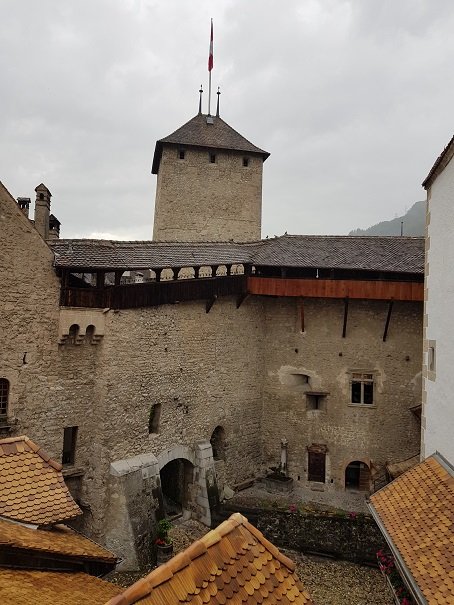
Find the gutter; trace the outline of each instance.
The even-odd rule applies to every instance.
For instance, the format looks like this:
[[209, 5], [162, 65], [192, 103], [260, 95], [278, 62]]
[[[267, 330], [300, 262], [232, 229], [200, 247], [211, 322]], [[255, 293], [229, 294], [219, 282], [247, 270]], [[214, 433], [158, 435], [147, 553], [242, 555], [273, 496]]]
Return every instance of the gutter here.
[[397, 567], [404, 580], [406, 585], [413, 597], [419, 605], [429, 605], [428, 602], [421, 591], [414, 578], [404, 561], [401, 555], [395, 546], [391, 537], [381, 521], [381, 519], [371, 503], [367, 501], [367, 506], [391, 550], [396, 562]]

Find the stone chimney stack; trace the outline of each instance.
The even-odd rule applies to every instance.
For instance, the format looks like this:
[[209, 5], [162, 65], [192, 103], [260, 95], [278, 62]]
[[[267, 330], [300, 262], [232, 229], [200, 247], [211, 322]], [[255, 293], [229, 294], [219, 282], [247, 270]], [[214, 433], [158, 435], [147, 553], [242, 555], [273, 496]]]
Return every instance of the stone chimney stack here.
[[60, 233], [60, 221], [52, 214], [50, 214], [49, 221], [49, 230], [48, 239], [52, 240], [59, 239]]
[[36, 195], [34, 221], [35, 227], [40, 234], [44, 239], [48, 239], [49, 235], [50, 202], [51, 194], [45, 185], [42, 183], [35, 188]]
[[17, 203], [20, 208], [27, 218], [29, 217], [29, 209], [31, 201], [31, 199], [27, 197], [18, 197], [17, 199]]

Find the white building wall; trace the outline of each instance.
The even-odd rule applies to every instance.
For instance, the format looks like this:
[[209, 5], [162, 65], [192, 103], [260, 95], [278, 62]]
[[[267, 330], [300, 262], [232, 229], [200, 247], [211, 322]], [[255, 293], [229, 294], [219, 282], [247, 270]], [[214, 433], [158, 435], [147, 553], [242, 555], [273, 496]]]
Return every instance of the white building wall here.
[[[426, 239], [425, 318], [424, 342], [423, 401], [422, 420], [422, 454], [424, 458], [437, 451], [454, 463], [454, 158], [436, 179], [428, 191]], [[429, 348], [433, 346], [435, 355], [431, 368]]]

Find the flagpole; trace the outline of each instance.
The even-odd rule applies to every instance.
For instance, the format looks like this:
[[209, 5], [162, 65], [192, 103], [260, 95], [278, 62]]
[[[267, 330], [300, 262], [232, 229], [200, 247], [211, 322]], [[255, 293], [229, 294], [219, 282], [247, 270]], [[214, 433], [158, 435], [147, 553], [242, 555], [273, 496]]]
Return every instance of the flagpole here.
[[211, 73], [213, 66], [213, 19], [211, 19], [210, 38], [210, 46], [208, 62], [209, 80], [208, 106], [208, 115], [211, 116]]

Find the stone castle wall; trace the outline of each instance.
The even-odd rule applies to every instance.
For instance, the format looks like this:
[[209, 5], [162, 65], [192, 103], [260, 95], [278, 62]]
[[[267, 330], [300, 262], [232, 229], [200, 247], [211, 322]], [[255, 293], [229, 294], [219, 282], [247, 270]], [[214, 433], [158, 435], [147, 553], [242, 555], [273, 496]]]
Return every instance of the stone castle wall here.
[[[153, 240], [159, 241], [258, 241], [261, 236], [261, 214], [263, 158], [232, 151], [211, 150], [216, 156], [216, 162], [211, 164], [209, 150], [185, 149], [185, 159], [179, 160], [178, 148], [173, 146], [164, 146], [157, 181]], [[243, 167], [243, 157], [249, 157], [248, 167]]]
[[[269, 467], [279, 464], [281, 437], [288, 440], [288, 466], [291, 476], [310, 486], [307, 480], [307, 447], [315, 444], [327, 446], [326, 489], [344, 489], [344, 469], [351, 461], [361, 461], [373, 466], [371, 474], [381, 475], [384, 463], [404, 459], [419, 452], [419, 422], [409, 408], [421, 403], [422, 303], [394, 302], [387, 339], [383, 343], [383, 334], [389, 304], [381, 301], [349, 301], [346, 337], [342, 338], [344, 302], [340, 300], [304, 299], [304, 332], [301, 331], [301, 302], [296, 299], [269, 299], [265, 306], [267, 342], [274, 345], [266, 347], [263, 423], [264, 455]], [[353, 369], [374, 373], [374, 405], [352, 405], [350, 381]], [[321, 410], [308, 410], [306, 391], [329, 393], [321, 400]], [[308, 376], [308, 383], [304, 383], [300, 376]]]

